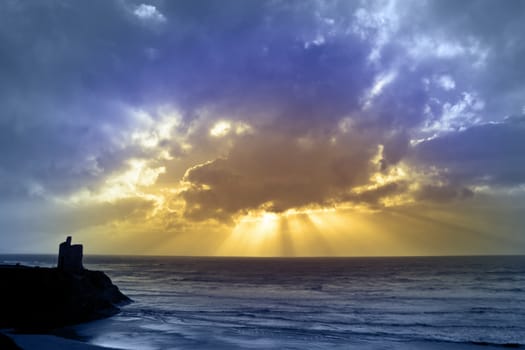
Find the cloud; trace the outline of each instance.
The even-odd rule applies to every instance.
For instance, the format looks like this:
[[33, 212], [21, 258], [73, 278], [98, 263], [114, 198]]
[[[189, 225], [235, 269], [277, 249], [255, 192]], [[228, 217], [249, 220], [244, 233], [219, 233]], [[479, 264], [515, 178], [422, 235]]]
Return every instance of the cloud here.
[[[128, 172], [131, 159], [145, 166], [147, 185], [125, 193], [171, 197], [185, 208], [185, 219], [203, 220], [214, 218], [226, 221], [237, 215], [255, 210], [281, 211], [310, 206], [331, 206], [347, 202], [377, 205], [386, 198], [403, 194], [425, 201], [466, 198], [468, 189], [477, 186], [519, 186], [525, 177], [520, 158], [524, 143], [522, 122], [502, 119], [523, 109], [525, 47], [520, 36], [525, 30], [523, 2], [510, 0], [504, 6], [494, 1], [365, 2], [332, 1], [212, 2], [154, 1], [150, 3], [94, 0], [88, 3], [46, 2], [4, 2], [0, 11], [0, 201], [38, 198], [51, 207], [57, 198], [64, 199], [82, 192], [88, 202], [108, 188], [111, 181]], [[380, 184], [372, 179], [403, 166], [411, 182], [421, 185], [418, 193], [400, 178]], [[177, 205], [176, 219], [184, 220]]]
[[141, 5], [137, 6], [133, 12], [137, 17], [141, 19], [146, 20], [157, 22], [163, 22], [167, 21], [163, 14], [159, 12], [155, 6], [146, 4], [139, 4]]
[[[331, 130], [289, 130], [293, 125], [285, 126], [282, 122], [278, 125], [271, 125], [261, 130], [255, 130], [254, 134], [237, 137], [232, 147], [226, 156], [199, 165], [189, 169], [184, 178], [187, 188], [181, 194], [186, 203], [186, 217], [201, 220], [212, 218], [226, 220], [237, 214], [260, 210], [281, 212], [294, 208], [329, 205], [350, 200], [350, 193], [353, 188], [368, 184], [372, 175], [380, 170], [380, 164], [374, 160], [378, 154], [377, 140], [383, 140], [390, 147], [397, 147], [395, 139], [398, 135], [385, 134], [379, 129], [370, 129], [340, 130], [336, 123]], [[352, 201], [376, 202], [381, 195], [386, 195], [389, 189], [385, 188], [351, 197]], [[389, 156], [391, 164], [395, 164], [398, 159]], [[383, 155], [389, 152], [381, 148]]]
[[419, 200], [427, 200], [433, 202], [448, 202], [455, 199], [464, 199], [472, 197], [474, 194], [471, 189], [465, 188], [457, 188], [451, 185], [423, 185], [417, 192], [415, 197]]
[[522, 159], [525, 152], [525, 122], [523, 116], [510, 118], [502, 122], [477, 125], [462, 131], [453, 132], [431, 140], [423, 142], [415, 146], [413, 156], [416, 163], [434, 167], [441, 170], [442, 176], [450, 182], [467, 186], [497, 186], [510, 187], [525, 184], [525, 164]]
[[375, 207], [379, 206], [381, 200], [397, 194], [403, 193], [407, 191], [407, 183], [402, 181], [397, 182], [392, 182], [375, 188], [369, 189], [359, 192], [347, 193], [338, 199], [345, 202], [350, 202], [359, 204], [362, 203], [370, 205]]
[[[464, 63], [463, 59], [470, 56], [470, 67], [466, 64], [462, 64], [455, 69], [450, 69], [456, 76], [456, 84], [460, 79], [462, 87], [464, 82], [475, 88], [477, 92], [487, 105], [483, 116], [489, 120], [500, 119], [506, 115], [517, 113], [522, 104], [523, 86], [519, 81], [523, 81], [525, 72], [521, 66], [521, 61], [525, 54], [525, 44], [519, 38], [520, 33], [525, 30], [525, 13], [522, 2], [518, 0], [512, 0], [505, 3], [503, 7], [496, 1], [487, 0], [479, 1], [467, 0], [459, 4], [453, 1], [431, 1], [423, 5], [423, 16], [412, 16], [408, 25], [413, 32], [420, 33], [430, 38], [454, 38], [457, 46], [463, 51], [454, 61]], [[464, 13], [469, 13], [469, 16], [463, 16]]]
[[451, 90], [455, 88], [455, 82], [452, 77], [451, 77], [448, 75], [442, 75], [437, 79], [438, 83], [439, 84], [446, 90]]

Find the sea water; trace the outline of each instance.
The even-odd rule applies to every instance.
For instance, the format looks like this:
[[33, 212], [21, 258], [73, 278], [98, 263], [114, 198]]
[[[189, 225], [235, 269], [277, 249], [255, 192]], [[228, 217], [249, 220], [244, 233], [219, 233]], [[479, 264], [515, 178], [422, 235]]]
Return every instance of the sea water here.
[[[87, 256], [84, 267], [106, 272], [125, 294], [135, 302], [122, 308], [121, 313], [111, 318], [81, 325], [69, 329], [77, 337], [92, 344], [116, 348], [141, 350], [188, 349], [367, 349], [406, 348], [406, 344], [442, 344], [444, 349], [454, 343], [517, 346], [525, 343], [525, 256], [371, 258], [228, 258]], [[0, 262], [47, 266], [54, 264], [52, 256], [0, 256]]]

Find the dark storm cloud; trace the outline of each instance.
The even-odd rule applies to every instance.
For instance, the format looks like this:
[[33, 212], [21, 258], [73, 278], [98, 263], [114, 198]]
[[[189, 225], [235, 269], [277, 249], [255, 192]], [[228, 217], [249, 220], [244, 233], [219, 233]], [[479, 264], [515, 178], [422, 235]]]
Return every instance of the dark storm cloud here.
[[[77, 186], [93, 183], [120, 166], [123, 157], [135, 150], [120, 153], [118, 134], [132, 127], [133, 122], [121, 107], [134, 106], [143, 108], [168, 103], [185, 112], [186, 119], [191, 118], [195, 110], [204, 107], [245, 118], [255, 110], [272, 109], [276, 116], [304, 120], [338, 116], [356, 105], [362, 87], [371, 81], [374, 72], [365, 65], [366, 49], [352, 37], [334, 38], [325, 45], [305, 50], [305, 42], [314, 39], [319, 26], [324, 23], [317, 15], [315, 3], [247, 3], [234, 1], [217, 4], [209, 2], [168, 2], [158, 7], [164, 20], [159, 22], [155, 16], [137, 16], [138, 2], [122, 2], [92, 1], [88, 3], [58, 2], [23, 2], [9, 1], [2, 4], [0, 23], [1, 76], [0, 92], [2, 135], [2, 169], [5, 176], [15, 175], [8, 182], [24, 182], [18, 187], [25, 188], [28, 182], [36, 182], [54, 192], [66, 192]], [[94, 162], [102, 171], [93, 172]], [[11, 185], [3, 191], [12, 191]]]
[[[253, 2], [228, 1], [219, 3], [201, 2], [186, 4], [182, 2], [166, 3], [166, 11], [173, 26], [174, 38], [167, 38], [159, 49], [158, 64], [162, 67], [164, 76], [169, 77], [178, 89], [175, 95], [179, 107], [186, 111], [206, 106], [219, 113], [223, 113], [235, 118], [249, 119], [255, 112], [261, 111], [286, 120], [293, 120], [300, 126], [315, 121], [319, 124], [326, 120], [340, 117], [350, 110], [358, 107], [360, 95], [364, 87], [372, 83], [376, 69], [367, 64], [367, 56], [371, 44], [358, 39], [352, 35], [330, 34], [349, 25], [347, 17], [353, 12], [351, 6], [330, 6], [323, 12], [315, 2]], [[340, 7], [344, 10], [344, 16], [338, 15], [335, 10]]]
[[[122, 153], [117, 144], [120, 131], [129, 126], [120, 104], [123, 99], [133, 99], [133, 91], [126, 88], [131, 75], [129, 69], [121, 66], [130, 64], [141, 48], [127, 38], [135, 36], [138, 43], [143, 35], [117, 2], [94, 1], [87, 3], [31, 1], [27, 2], [7, 1], [0, 4], [0, 74], [2, 78], [0, 85], [0, 146], [0, 172], [4, 180], [0, 186], [0, 192], [21, 195], [34, 183], [53, 193], [67, 193], [81, 186], [93, 184], [100, 180], [101, 172], [118, 168], [121, 158], [103, 165], [105, 159], [113, 158], [116, 153]], [[123, 62], [129, 54], [129, 61]]]
[[414, 150], [414, 155], [418, 164], [423, 164], [435, 166], [439, 169], [447, 169], [443, 173], [444, 178], [453, 184], [468, 185], [512, 186], [525, 184], [525, 117], [509, 118], [503, 122], [486, 124], [474, 126], [463, 131], [455, 132], [418, 144]]
[[281, 212], [291, 208], [314, 204], [329, 204], [333, 197], [350, 187], [367, 183], [369, 172], [378, 167], [368, 161], [378, 150], [369, 141], [374, 135], [364, 134], [340, 135], [339, 143], [333, 144], [323, 135], [311, 135], [304, 139], [293, 138], [286, 132], [276, 130], [262, 133], [255, 136], [248, 136], [238, 141], [237, 145], [225, 159], [218, 159], [189, 170], [184, 179], [192, 186], [182, 194], [187, 206], [186, 213], [188, 217], [198, 219], [211, 218], [226, 219], [238, 212], [245, 212], [263, 206], [267, 211]]
[[[129, 142], [129, 133], [138, 126], [129, 109], [151, 110], [162, 104], [172, 106], [182, 114], [181, 128], [186, 131], [207, 112], [210, 125], [215, 117], [250, 123], [254, 134], [228, 138], [232, 147], [218, 159], [216, 154], [200, 155], [210, 162], [190, 169], [185, 178], [188, 187], [182, 196], [186, 202], [187, 216], [195, 219], [224, 218], [262, 206], [277, 212], [295, 207], [330, 204], [346, 197], [354, 187], [366, 184], [371, 174], [398, 164], [410, 151], [410, 140], [430, 118], [440, 119], [447, 103], [452, 107], [462, 102], [466, 91], [478, 92], [492, 115], [519, 107], [524, 70], [518, 66], [523, 53], [523, 11], [521, 3], [510, 1], [499, 11], [495, 2], [431, 2], [417, 5], [417, 16], [408, 5], [377, 2], [260, 1], [91, 1], [82, 2], [58, 1], [5, 1], [0, 8], [0, 194], [12, 197], [68, 194], [83, 186], [95, 190], [113, 172], [123, 168], [128, 158], [148, 158], [149, 152]], [[493, 176], [493, 182], [521, 183], [519, 166], [506, 154], [498, 161], [482, 151], [477, 160], [476, 146], [464, 146], [464, 138], [474, 143], [483, 142], [475, 127], [418, 145], [414, 162], [451, 168], [451, 181], [468, 184], [476, 182], [484, 164], [507, 170]], [[411, 53], [413, 37], [432, 35], [432, 47], [439, 46], [439, 40], [457, 38], [457, 46]], [[353, 200], [375, 203], [378, 198], [404, 190], [404, 186], [392, 186]], [[442, 74], [452, 74], [456, 87], [447, 90], [427, 82]], [[188, 142], [198, 151], [200, 142], [212, 144], [204, 126], [203, 132], [189, 136]], [[449, 143], [468, 148], [464, 156], [447, 148]], [[379, 165], [370, 162], [383, 144], [383, 158]], [[485, 57], [480, 68], [472, 68], [475, 55]], [[181, 151], [175, 157], [192, 159], [191, 151]], [[358, 7], [364, 7], [363, 24], [356, 17]], [[164, 140], [167, 149], [180, 149], [170, 140]], [[509, 125], [510, 138], [521, 128]], [[164, 178], [176, 177], [171, 184], [181, 179], [167, 172]], [[422, 197], [433, 197], [429, 187]], [[379, 46], [379, 56], [370, 59]], [[523, 147], [517, 138], [514, 147]], [[487, 131], [486, 137], [499, 138]]]
[[[379, 144], [384, 145], [382, 170], [401, 161], [409, 150], [410, 135], [430, 117], [424, 113], [426, 108], [433, 109], [438, 120], [447, 108], [457, 110], [467, 95], [461, 90], [474, 88], [464, 78], [473, 72], [472, 59], [480, 59], [493, 42], [483, 36], [477, 39], [475, 26], [483, 19], [461, 24], [465, 32], [451, 33], [438, 33], [435, 46], [442, 40], [459, 37], [459, 41], [443, 48], [443, 53], [421, 52], [409, 59], [407, 41], [416, 33], [424, 35], [428, 30], [422, 30], [409, 14], [404, 14], [400, 36], [385, 44], [380, 60], [375, 65], [368, 59], [375, 44], [373, 38], [363, 39], [348, 29], [354, 19], [350, 14], [354, 9], [326, 6], [324, 14], [337, 29], [318, 30], [324, 26], [309, 4], [302, 6], [278, 4], [284, 5], [257, 9], [268, 16], [248, 14], [246, 22], [222, 22], [232, 10], [228, 6], [213, 9], [218, 15], [205, 26], [209, 45], [230, 48], [230, 42], [237, 43], [230, 51], [213, 50], [214, 64], [200, 65], [202, 58], [193, 58], [202, 69], [205, 82], [201, 84], [199, 78], [188, 80], [188, 105], [207, 103], [230, 116], [249, 119], [252, 111], [268, 111], [276, 120], [258, 136], [238, 139], [228, 155], [190, 170], [185, 179], [191, 185], [184, 193], [187, 217], [200, 220], [212, 217], [226, 219], [235, 214], [259, 208], [279, 212], [295, 207], [311, 205], [324, 205], [344, 200], [375, 204], [381, 197], [407, 190], [404, 186], [393, 185], [360, 195], [346, 194], [354, 187], [365, 184], [376, 169], [369, 163]], [[440, 201], [469, 197], [470, 189], [450, 184], [441, 186], [424, 185], [416, 195], [417, 199]], [[424, 80], [450, 71], [460, 78], [456, 89], [445, 91], [442, 87], [430, 89], [425, 86]], [[371, 94], [370, 108], [363, 108], [363, 101], [378, 78], [390, 72], [396, 76], [375, 95]], [[350, 116], [352, 132], [340, 135], [336, 124], [345, 116]], [[489, 50], [484, 68], [498, 64], [493, 61], [497, 54]], [[349, 146], [346, 140], [355, 138], [357, 134], [369, 136]], [[436, 19], [432, 10], [420, 16], [432, 22]], [[311, 149], [301, 148], [301, 139], [311, 143]], [[338, 137], [338, 144], [327, 143], [331, 136]], [[516, 34], [499, 27], [500, 33]], [[486, 95], [493, 90], [480, 88]], [[192, 47], [199, 47], [199, 37]], [[279, 21], [280, 16], [291, 20]], [[225, 32], [215, 28], [229, 28]], [[312, 134], [312, 130], [324, 130], [320, 132]], [[320, 32], [322, 40], [315, 39]], [[485, 75], [479, 69], [476, 74]]]
[[380, 200], [396, 194], [402, 193], [406, 191], [407, 187], [407, 183], [401, 181], [399, 182], [394, 182], [384, 185], [378, 187], [373, 189], [368, 190], [358, 193], [350, 193], [343, 196], [339, 199], [344, 201], [356, 203], [363, 203], [375, 206], [378, 205]]
[[[0, 23], [2, 81], [0, 89], [2, 136], [2, 173], [5, 179], [2, 192], [22, 193], [33, 182], [53, 193], [67, 193], [80, 186], [94, 186], [112, 171], [122, 166], [122, 160], [138, 150], [121, 150], [120, 132], [130, 129], [133, 125], [123, 106], [146, 107], [168, 102], [183, 111], [188, 122], [198, 109], [204, 107], [245, 120], [255, 111], [263, 111], [304, 132], [356, 109], [364, 88], [372, 83], [375, 71], [365, 60], [370, 44], [351, 35], [326, 35], [336, 27], [347, 26], [352, 6], [334, 4], [326, 7], [327, 16], [335, 15], [339, 18], [325, 17], [315, 2], [265, 3], [226, 2], [221, 4], [208, 2], [169, 2], [156, 5], [162, 19], [137, 15], [138, 2], [116, 2], [94, 1], [87, 3], [57, 2], [4, 2]], [[319, 35], [323, 35], [323, 43], [313, 43]], [[344, 16], [336, 14], [338, 9], [344, 10]]]

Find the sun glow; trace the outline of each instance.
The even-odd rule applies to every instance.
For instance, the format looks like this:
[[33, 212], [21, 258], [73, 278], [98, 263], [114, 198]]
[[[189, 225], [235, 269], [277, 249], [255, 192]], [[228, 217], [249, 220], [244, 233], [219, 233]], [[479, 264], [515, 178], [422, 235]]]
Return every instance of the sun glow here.
[[383, 220], [391, 220], [376, 212], [363, 211], [358, 208], [321, 208], [302, 210], [292, 210], [282, 213], [275, 213], [265, 212], [251, 213], [239, 219], [237, 223], [231, 232], [218, 248], [215, 254], [221, 256], [283, 256], [287, 257], [302, 256], [344, 256], [387, 255], [386, 251], [396, 255], [402, 255], [407, 253], [405, 237], [397, 237], [383, 227]]
[[308, 256], [328, 254], [332, 251], [327, 235], [332, 235], [331, 230], [327, 229], [335, 222], [332, 217], [336, 213], [334, 208], [320, 208], [305, 210], [292, 210], [282, 213], [261, 212], [248, 214], [239, 220], [229, 236], [217, 251], [217, 255], [264, 256]]

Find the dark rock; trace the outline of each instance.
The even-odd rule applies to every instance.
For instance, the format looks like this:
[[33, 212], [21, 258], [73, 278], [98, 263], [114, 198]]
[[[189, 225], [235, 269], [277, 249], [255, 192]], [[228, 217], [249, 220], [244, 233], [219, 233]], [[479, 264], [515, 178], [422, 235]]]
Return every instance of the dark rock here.
[[6, 335], [0, 333], [0, 349], [5, 350], [22, 350], [13, 340]]
[[67, 271], [55, 268], [41, 268], [21, 266], [0, 266], [0, 279], [1, 283], [0, 294], [0, 328], [15, 328], [19, 330], [43, 331], [58, 327], [90, 321], [111, 316], [119, 312], [119, 306], [131, 302], [129, 298], [123, 294], [119, 290], [103, 272], [86, 270], [75, 272]]

